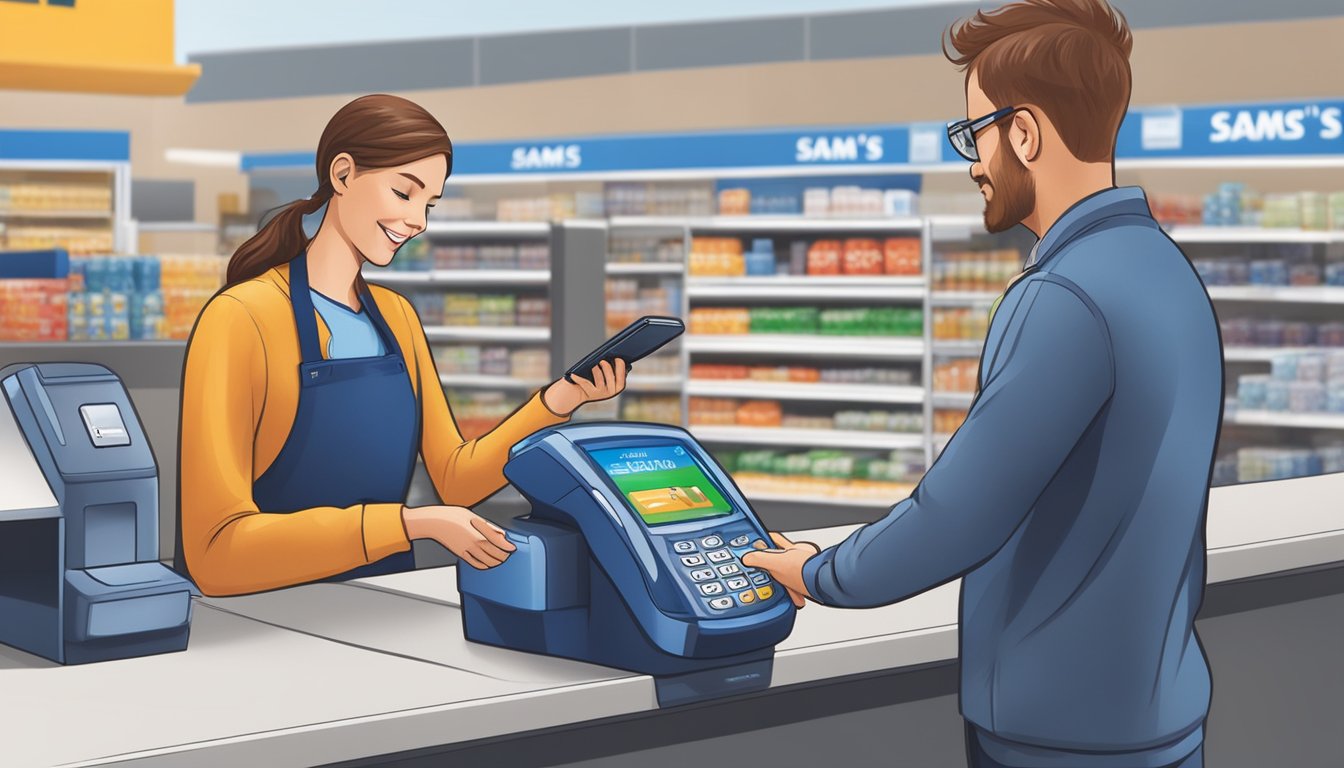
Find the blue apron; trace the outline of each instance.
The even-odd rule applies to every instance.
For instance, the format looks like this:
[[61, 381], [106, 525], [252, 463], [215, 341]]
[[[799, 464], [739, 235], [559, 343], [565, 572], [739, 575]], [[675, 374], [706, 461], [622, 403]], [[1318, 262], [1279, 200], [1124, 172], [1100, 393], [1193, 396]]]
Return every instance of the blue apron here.
[[[290, 294], [302, 357], [299, 367], [300, 391], [296, 415], [289, 437], [273, 464], [253, 484], [253, 497], [261, 512], [288, 513], [320, 506], [343, 507], [369, 503], [405, 503], [419, 443], [419, 408], [399, 347], [365, 286], [360, 286], [360, 302], [382, 338], [386, 352], [384, 356], [326, 360], [321, 354], [304, 253], [290, 262]], [[413, 553], [406, 550], [331, 578], [341, 580], [412, 570], [414, 565]]]

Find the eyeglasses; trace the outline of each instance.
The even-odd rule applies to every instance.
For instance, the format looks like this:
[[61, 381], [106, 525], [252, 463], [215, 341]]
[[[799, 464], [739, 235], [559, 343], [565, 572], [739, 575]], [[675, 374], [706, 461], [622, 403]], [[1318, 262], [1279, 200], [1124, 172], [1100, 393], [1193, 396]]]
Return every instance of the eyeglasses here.
[[947, 133], [949, 141], [958, 154], [965, 159], [972, 162], [979, 162], [979, 157], [976, 142], [976, 135], [985, 128], [1005, 118], [1017, 111], [1017, 107], [1006, 107], [976, 119], [951, 122], [947, 124]]

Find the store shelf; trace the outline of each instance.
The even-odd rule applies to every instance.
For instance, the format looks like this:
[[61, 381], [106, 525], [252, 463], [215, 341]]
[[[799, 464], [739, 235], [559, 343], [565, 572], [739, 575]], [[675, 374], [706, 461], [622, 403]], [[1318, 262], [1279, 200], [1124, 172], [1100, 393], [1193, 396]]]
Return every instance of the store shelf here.
[[923, 435], [918, 433], [871, 432], [834, 430], [723, 426], [700, 426], [692, 425], [689, 430], [700, 440], [712, 443], [728, 443], [785, 446], [803, 446], [883, 450], [906, 449], [918, 449], [923, 447]]
[[0, 212], [0, 220], [65, 220], [69, 221], [80, 220], [111, 221], [115, 215], [110, 211], [24, 211], [6, 210]]
[[990, 305], [1000, 294], [988, 292], [933, 291], [930, 296], [930, 305], [936, 307], [953, 307], [975, 305]]
[[926, 395], [922, 388], [909, 386], [812, 383], [796, 383], [742, 380], [693, 380], [687, 382], [686, 391], [691, 396], [722, 397], [766, 398], [792, 401], [854, 402], [896, 404], [922, 404]]
[[368, 281], [384, 285], [450, 286], [455, 285], [482, 285], [519, 286], [548, 285], [551, 281], [550, 270], [519, 270], [477, 269], [419, 271], [395, 271], [376, 269], [363, 271], [364, 276]]
[[538, 238], [549, 237], [552, 225], [548, 222], [503, 222], [481, 221], [441, 221], [429, 220], [426, 229], [426, 234], [439, 238], [459, 237], [464, 238], [486, 237], [493, 238]]
[[545, 386], [550, 382], [541, 380], [522, 379], [510, 376], [497, 376], [477, 374], [440, 374], [441, 384], [448, 387], [485, 388], [507, 390], [525, 390], [538, 389]]
[[932, 344], [933, 355], [973, 357], [978, 357], [983, 349], [983, 340], [934, 340]]
[[1246, 301], [1323, 304], [1344, 304], [1344, 287], [1332, 286], [1211, 286], [1206, 289], [1213, 300], [1234, 301]]
[[680, 231], [685, 229], [693, 219], [687, 217], [667, 216], [614, 216], [609, 219], [609, 226], [613, 229], [636, 229], [662, 231]]
[[1167, 230], [1172, 239], [1180, 243], [1317, 243], [1323, 244], [1344, 242], [1344, 231], [1314, 231], [1291, 229], [1236, 227], [1215, 227], [1177, 226]]
[[171, 221], [138, 221], [135, 225], [137, 230], [140, 234], [163, 233], [216, 233], [218, 229], [217, 225], [201, 222]]
[[547, 342], [550, 337], [550, 329], [545, 327], [497, 327], [475, 326], [429, 326], [424, 329], [428, 340], [432, 342], [451, 342], [455, 341], [470, 342]]
[[608, 275], [682, 275], [685, 268], [682, 263], [608, 263], [605, 268]]
[[1338, 347], [1224, 347], [1224, 359], [1228, 362], [1271, 362], [1274, 358], [1285, 355], [1302, 354], [1326, 354], [1334, 352], [1344, 352], [1344, 348]]
[[913, 490], [913, 485], [902, 494], [885, 500], [877, 499], [848, 498], [834, 496], [802, 495], [754, 492], [747, 487], [741, 488], [750, 502], [785, 503], [804, 505], [852, 507], [870, 509], [884, 509], [889, 508], [909, 495]]
[[924, 280], [918, 277], [798, 276], [780, 276], [776, 277], [691, 277], [686, 279], [686, 293], [689, 298], [768, 299], [806, 299], [823, 300], [834, 299], [901, 300], [918, 301], [924, 298]]
[[686, 349], [692, 353], [721, 353], [806, 356], [819, 357], [853, 357], [895, 359], [921, 359], [926, 348], [922, 339], [905, 337], [800, 335], [796, 334], [770, 334], [724, 335], [700, 334], [686, 336]]
[[974, 393], [952, 392], [935, 392], [932, 396], [932, 403], [935, 408], [952, 408], [964, 410], [969, 409], [975, 397]]
[[678, 376], [640, 376], [637, 367], [627, 375], [625, 393], [680, 393], [685, 382], [685, 378]]
[[1344, 414], [1320, 413], [1296, 413], [1250, 410], [1238, 410], [1231, 420], [1240, 425], [1336, 430], [1344, 430]]
[[723, 216], [689, 219], [685, 224], [694, 232], [751, 233], [863, 232], [890, 232], [917, 233], [923, 229], [923, 220], [918, 218], [860, 219], [828, 218], [810, 218], [799, 216]]

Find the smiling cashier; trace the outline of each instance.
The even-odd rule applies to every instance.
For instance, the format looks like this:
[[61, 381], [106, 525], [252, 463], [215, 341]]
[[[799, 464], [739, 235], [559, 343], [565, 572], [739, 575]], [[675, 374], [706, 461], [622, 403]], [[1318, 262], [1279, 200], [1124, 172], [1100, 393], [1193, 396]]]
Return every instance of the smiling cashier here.
[[[237, 251], [228, 265], [227, 285], [203, 310], [188, 344], [182, 390], [179, 451], [180, 497], [175, 564], [207, 595], [244, 594], [326, 579], [343, 579], [412, 569], [411, 539], [435, 539], [472, 567], [485, 568], [500, 564], [513, 549], [500, 530], [466, 508], [504, 487], [503, 468], [510, 446], [538, 429], [563, 422], [582, 403], [613, 397], [625, 387], [625, 365], [604, 362], [586, 379], [560, 379], [536, 394], [491, 432], [475, 440], [463, 440], [446, 401], [421, 324], [406, 298], [360, 279], [362, 265], [386, 266], [403, 243], [425, 230], [427, 214], [451, 170], [452, 146], [444, 128], [420, 106], [395, 96], [374, 95], [357, 99], [339, 110], [323, 131], [317, 153], [318, 190], [308, 199], [291, 203]], [[418, 451], [445, 506], [404, 507]], [[302, 217], [327, 207], [316, 236], [305, 238]]]

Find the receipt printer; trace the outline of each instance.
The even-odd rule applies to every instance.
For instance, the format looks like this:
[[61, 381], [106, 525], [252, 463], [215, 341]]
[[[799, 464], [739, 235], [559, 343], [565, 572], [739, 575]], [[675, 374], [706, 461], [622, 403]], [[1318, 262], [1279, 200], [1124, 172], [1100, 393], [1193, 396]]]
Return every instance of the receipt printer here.
[[518, 549], [501, 565], [484, 571], [460, 564], [458, 574], [466, 638], [477, 642], [585, 661], [654, 675], [661, 706], [762, 689], [770, 684], [774, 646], [791, 632], [796, 612], [784, 589], [765, 573], [744, 567], [740, 557], [767, 533], [727, 474], [686, 431], [671, 426], [619, 423], [591, 423], [544, 429], [514, 446], [503, 473], [531, 504], [531, 514], [511, 522], [507, 535]]
[[154, 457], [126, 390], [117, 376], [106, 368], [90, 364], [15, 364], [0, 370], [0, 600], [0, 642], [67, 665], [184, 650], [188, 641], [192, 586], [158, 561], [158, 482]]

